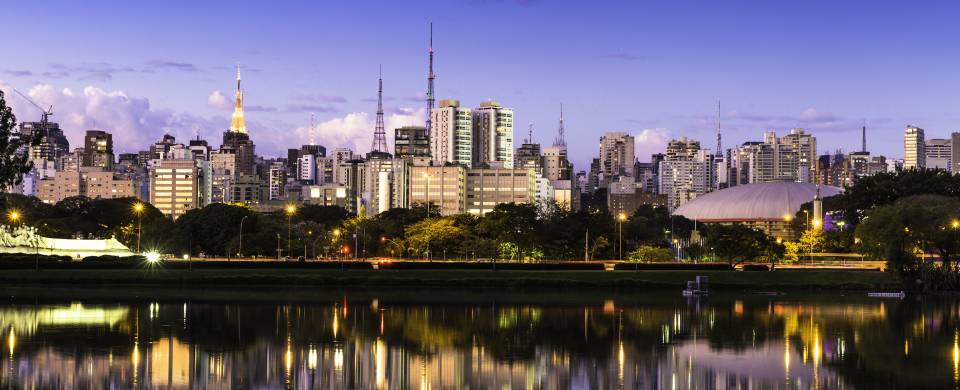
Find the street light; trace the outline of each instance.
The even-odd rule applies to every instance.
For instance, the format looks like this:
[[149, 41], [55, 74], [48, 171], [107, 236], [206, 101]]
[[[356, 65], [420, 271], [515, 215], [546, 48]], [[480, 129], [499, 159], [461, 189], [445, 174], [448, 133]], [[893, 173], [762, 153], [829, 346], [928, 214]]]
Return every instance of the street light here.
[[8, 212], [8, 218], [11, 223], [11, 224], [15, 224], [20, 221], [21, 216], [20, 212], [17, 210], [12, 210]]
[[[334, 244], [336, 244], [336, 246], [339, 246], [339, 238], [341, 234], [341, 230], [339, 228], [335, 228], [332, 233], [334, 237]], [[338, 249], [338, 258], [339, 256], [340, 251]]]
[[140, 202], [136, 202], [133, 206], [133, 212], [137, 215], [138, 223], [137, 248], [137, 253], [140, 253], [140, 249], [142, 232], [142, 214], [144, 210], [144, 205]]
[[287, 251], [289, 257], [290, 251], [291, 229], [291, 223], [292, 217], [296, 211], [296, 207], [292, 204], [288, 204], [285, 208], [285, 212], [288, 218]]
[[241, 219], [240, 223], [239, 232], [239, 241], [238, 254], [238, 258], [242, 258], [242, 242], [243, 236], [242, 238], [243, 230], [243, 224], [248, 215], [244, 215]]
[[617, 216], [619, 230], [618, 237], [619, 257], [620, 262], [623, 260], [622, 247], [622, 226], [624, 221], [626, 221], [627, 217], [625, 213], [621, 212]]

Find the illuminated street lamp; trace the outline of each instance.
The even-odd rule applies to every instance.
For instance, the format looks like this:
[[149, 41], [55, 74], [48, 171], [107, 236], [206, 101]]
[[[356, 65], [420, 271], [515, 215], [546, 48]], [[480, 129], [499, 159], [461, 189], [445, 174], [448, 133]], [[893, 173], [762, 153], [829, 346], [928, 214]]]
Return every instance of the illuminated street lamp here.
[[622, 228], [623, 222], [627, 220], [627, 217], [625, 213], [621, 212], [617, 216], [619, 232], [618, 233], [619, 260], [623, 261], [622, 244]]
[[21, 213], [17, 210], [12, 210], [8, 212], [8, 220], [12, 223], [10, 224], [14, 224], [18, 223], [21, 218]]
[[132, 207], [133, 211], [137, 216], [138, 221], [137, 242], [136, 252], [140, 254], [140, 249], [142, 233], [142, 214], [144, 210], [144, 206], [143, 203], [137, 202]]
[[291, 229], [291, 225], [292, 217], [296, 212], [296, 206], [292, 204], [288, 204], [285, 208], [285, 212], [288, 218], [287, 251], [289, 257], [290, 251]]

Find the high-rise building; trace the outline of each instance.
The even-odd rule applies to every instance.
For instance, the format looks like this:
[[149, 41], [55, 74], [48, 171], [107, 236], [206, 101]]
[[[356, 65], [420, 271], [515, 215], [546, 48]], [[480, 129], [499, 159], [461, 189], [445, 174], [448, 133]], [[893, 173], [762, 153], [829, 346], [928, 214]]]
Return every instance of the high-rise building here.
[[210, 179], [211, 185], [211, 202], [216, 203], [231, 201], [232, 192], [231, 188], [238, 178], [236, 154], [232, 148], [228, 147], [212, 152], [210, 156], [210, 164], [211, 175]]
[[714, 165], [713, 155], [707, 150], [699, 148], [699, 142], [683, 138], [679, 140], [672, 140], [668, 145], [668, 151], [659, 168], [659, 194], [666, 196], [667, 206], [671, 211], [711, 189], [711, 170]]
[[194, 139], [190, 140], [187, 147], [190, 152], [192, 159], [197, 160], [201, 160], [208, 161], [210, 158], [211, 149], [207, 141], [202, 139], [198, 136]]
[[493, 210], [496, 205], [506, 203], [533, 203], [535, 199], [536, 185], [536, 175], [533, 169], [474, 168], [466, 171], [466, 212], [478, 215], [483, 215]]
[[925, 168], [925, 145], [924, 130], [918, 127], [911, 125], [907, 125], [904, 135], [904, 160], [903, 169], [921, 169]]
[[928, 169], [939, 169], [949, 171], [953, 165], [952, 160], [953, 155], [951, 139], [926, 139], [924, 143], [924, 167]]
[[431, 141], [426, 128], [418, 126], [403, 126], [395, 129], [394, 147], [395, 157], [409, 160], [429, 158], [431, 154]]
[[526, 141], [516, 150], [514, 168], [532, 169], [536, 172], [538, 177], [543, 176], [543, 157], [541, 154], [541, 145], [528, 140]]
[[235, 108], [232, 116], [230, 128], [223, 133], [223, 139], [221, 148], [224, 146], [230, 146], [235, 152], [237, 160], [237, 171], [242, 175], [255, 175], [255, 146], [250, 138], [245, 124], [244, 107], [243, 103], [244, 95], [241, 86], [240, 70], [238, 65], [237, 72], [237, 88], [235, 94]]
[[280, 200], [285, 199], [286, 169], [284, 161], [275, 161], [270, 164], [268, 176], [268, 184], [269, 188], [268, 197], [269, 200]]
[[33, 139], [40, 139], [39, 144], [30, 146], [29, 152], [31, 161], [43, 160], [52, 161], [57, 162], [61, 156], [69, 152], [69, 143], [58, 123], [50, 122], [24, 122], [20, 124], [20, 133]]
[[466, 168], [459, 166], [414, 166], [410, 168], [409, 183], [409, 206], [424, 205], [430, 205], [431, 210], [438, 210], [441, 215], [454, 215], [466, 212]]
[[472, 111], [472, 133], [473, 167], [493, 167], [512, 169], [514, 161], [514, 148], [513, 144], [514, 128], [514, 115], [512, 109], [503, 107], [498, 103], [491, 101], [481, 103], [479, 108]]
[[632, 177], [634, 174], [635, 152], [635, 138], [628, 134], [621, 132], [608, 132], [603, 135], [600, 140], [600, 171], [603, 175], [606, 181], [612, 180], [613, 176], [623, 175]]
[[952, 163], [951, 172], [955, 174], [960, 174], [960, 132], [955, 132], [951, 134], [951, 145], [952, 155], [951, 159]]
[[[790, 133], [780, 138], [779, 143], [788, 147], [778, 147], [778, 153], [789, 155], [779, 157], [780, 163], [780, 171], [778, 175], [781, 181], [793, 181], [805, 183], [812, 182], [816, 172], [817, 154], [817, 147], [816, 138], [812, 135], [806, 132], [801, 128], [790, 129]], [[786, 161], [795, 159], [795, 162], [791, 161]], [[795, 170], [795, 173], [790, 171]]]
[[84, 139], [84, 145], [83, 166], [100, 168], [104, 170], [112, 170], [114, 159], [112, 139], [112, 134], [99, 130], [87, 130]]
[[150, 203], [165, 215], [169, 216], [175, 219], [192, 209], [202, 207], [209, 201], [204, 198], [207, 179], [204, 175], [210, 170], [206, 162], [189, 159], [165, 159], [157, 162], [150, 170]]
[[472, 166], [473, 140], [473, 119], [470, 108], [461, 107], [459, 101], [454, 99], [444, 99], [439, 102], [439, 107], [432, 109], [430, 137], [431, 154], [435, 165], [441, 165], [447, 163], [453, 163], [468, 167]]

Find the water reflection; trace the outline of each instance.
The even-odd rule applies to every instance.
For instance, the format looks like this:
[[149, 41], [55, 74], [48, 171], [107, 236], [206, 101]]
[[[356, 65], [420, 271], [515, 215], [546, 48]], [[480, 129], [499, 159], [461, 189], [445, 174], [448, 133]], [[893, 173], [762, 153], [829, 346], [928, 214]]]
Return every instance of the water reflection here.
[[811, 388], [832, 389], [889, 387], [936, 388], [956, 386], [960, 372], [960, 342], [957, 324], [960, 306], [951, 301], [883, 301], [854, 298], [724, 297], [693, 301], [668, 297], [580, 297], [574, 302], [554, 301], [548, 304], [514, 303], [483, 299], [406, 302], [387, 294], [344, 294], [320, 303], [220, 303], [191, 301], [39, 302], [29, 297], [16, 297], [0, 306], [0, 328], [5, 336], [0, 385], [16, 388], [252, 388], [401, 389], [517, 388], [522, 389], [609, 388], [709, 389], [738, 388]]

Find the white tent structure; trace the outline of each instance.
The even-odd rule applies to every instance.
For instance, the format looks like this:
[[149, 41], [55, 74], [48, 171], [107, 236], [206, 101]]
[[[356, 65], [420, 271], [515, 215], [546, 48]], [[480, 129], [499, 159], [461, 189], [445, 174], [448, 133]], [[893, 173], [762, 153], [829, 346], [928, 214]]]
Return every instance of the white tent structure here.
[[35, 229], [27, 227], [12, 228], [2, 227], [0, 231], [0, 253], [21, 253], [60, 256], [68, 256], [72, 258], [81, 258], [91, 256], [111, 255], [121, 257], [135, 255], [127, 247], [114, 238], [104, 239], [64, 239], [43, 237], [37, 234]]

